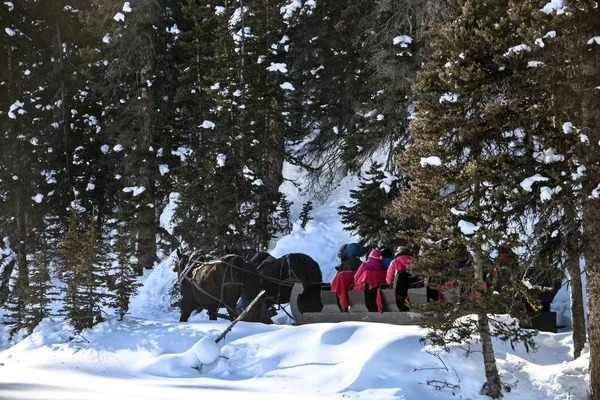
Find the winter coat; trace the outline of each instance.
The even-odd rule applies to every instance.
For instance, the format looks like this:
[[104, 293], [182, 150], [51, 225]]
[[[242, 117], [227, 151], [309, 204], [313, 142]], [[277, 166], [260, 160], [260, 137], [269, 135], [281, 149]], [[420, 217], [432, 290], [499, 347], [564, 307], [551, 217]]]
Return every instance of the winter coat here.
[[362, 263], [358, 256], [354, 256], [347, 259], [341, 263], [334, 268], [338, 271], [357, 271], [360, 266]]
[[385, 266], [383, 262], [379, 259], [372, 258], [368, 258], [366, 262], [362, 263], [354, 276], [354, 282], [356, 283], [364, 271], [371, 271], [384, 270]]
[[352, 257], [357, 257], [361, 255], [362, 249], [359, 243], [352, 243], [342, 246], [340, 258], [342, 262], [346, 261]]
[[412, 257], [409, 255], [398, 255], [391, 263], [387, 270], [386, 277], [386, 281], [390, 286], [393, 282], [396, 272], [401, 271], [408, 271], [408, 265]]

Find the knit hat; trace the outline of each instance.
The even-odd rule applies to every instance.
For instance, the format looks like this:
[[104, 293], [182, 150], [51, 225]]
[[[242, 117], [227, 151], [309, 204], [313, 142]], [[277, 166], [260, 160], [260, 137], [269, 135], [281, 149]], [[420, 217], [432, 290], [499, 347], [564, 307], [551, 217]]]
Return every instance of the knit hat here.
[[368, 257], [371, 258], [377, 259], [381, 259], [382, 258], [381, 253], [378, 249], [375, 249], [371, 251]]

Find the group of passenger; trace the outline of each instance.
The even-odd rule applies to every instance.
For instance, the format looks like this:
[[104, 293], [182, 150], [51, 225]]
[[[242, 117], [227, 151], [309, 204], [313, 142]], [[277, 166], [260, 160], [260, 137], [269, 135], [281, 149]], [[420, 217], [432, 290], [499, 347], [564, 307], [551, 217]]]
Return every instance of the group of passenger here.
[[411, 249], [407, 246], [400, 246], [396, 248], [395, 252], [388, 248], [384, 248], [380, 249], [376, 248], [370, 251], [366, 261], [362, 262], [360, 256], [362, 252], [362, 246], [358, 243], [343, 244], [338, 253], [338, 257], [342, 261], [335, 269], [339, 271], [354, 271], [354, 282], [356, 283], [364, 272], [369, 271], [380, 271], [387, 270], [386, 275], [386, 283], [392, 286], [396, 272], [405, 271], [409, 272], [409, 264], [413, 256]]

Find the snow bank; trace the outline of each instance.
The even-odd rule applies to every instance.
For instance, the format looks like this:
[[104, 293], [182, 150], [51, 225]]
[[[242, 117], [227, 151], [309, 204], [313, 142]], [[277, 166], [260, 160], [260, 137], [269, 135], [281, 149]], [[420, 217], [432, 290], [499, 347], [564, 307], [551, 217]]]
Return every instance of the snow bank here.
[[[51, 321], [24, 341], [0, 353], [0, 397], [13, 399], [26, 398], [123, 398], [180, 399], [187, 395], [206, 397], [215, 394], [217, 398], [274, 399], [359, 397], [373, 399], [488, 399], [478, 393], [485, 379], [479, 343], [472, 343], [469, 358], [456, 346], [447, 354], [432, 346], [423, 347], [418, 341], [425, 333], [417, 327], [355, 322], [298, 326], [269, 326], [242, 322], [223, 340], [221, 349], [211, 339], [226, 328], [227, 324], [215, 321], [200, 323], [169, 323], [130, 319], [123, 322], [105, 322], [71, 340], [60, 322]], [[505, 393], [505, 400], [586, 399], [585, 377], [590, 356], [587, 347], [580, 359], [571, 362], [572, 341], [568, 333], [555, 334], [543, 333], [538, 336], [539, 352], [529, 354], [519, 345], [515, 350], [495, 339], [494, 346], [503, 382], [514, 385], [510, 393]], [[459, 385], [455, 390], [437, 390], [429, 383], [435, 380]]]

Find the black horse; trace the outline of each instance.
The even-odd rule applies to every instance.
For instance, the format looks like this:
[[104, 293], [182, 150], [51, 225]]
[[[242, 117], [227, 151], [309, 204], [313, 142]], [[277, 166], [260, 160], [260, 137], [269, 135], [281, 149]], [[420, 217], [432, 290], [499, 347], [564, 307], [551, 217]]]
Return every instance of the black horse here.
[[[181, 301], [181, 322], [186, 322], [193, 311], [206, 309], [211, 320], [216, 320], [219, 307], [224, 306], [227, 310], [230, 319], [234, 320], [239, 314], [236, 305], [241, 296], [242, 300], [242, 308], [246, 307], [260, 291], [260, 280], [255, 266], [245, 261], [242, 257], [235, 255], [227, 255], [214, 260], [209, 260], [207, 255], [198, 251], [182, 254], [178, 253], [179, 261], [177, 265], [178, 279], [182, 296]], [[261, 305], [257, 305], [243, 318], [248, 321], [266, 321]]]
[[299, 253], [292, 253], [276, 259], [272, 258], [266, 258], [257, 268], [260, 277], [262, 289], [265, 289], [269, 300], [274, 304], [282, 304], [289, 303], [292, 288], [294, 284], [298, 282], [311, 283], [322, 283], [322, 273], [317, 262], [307, 255]]

